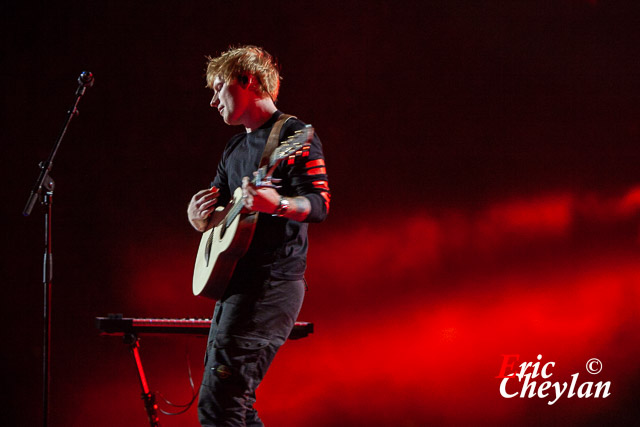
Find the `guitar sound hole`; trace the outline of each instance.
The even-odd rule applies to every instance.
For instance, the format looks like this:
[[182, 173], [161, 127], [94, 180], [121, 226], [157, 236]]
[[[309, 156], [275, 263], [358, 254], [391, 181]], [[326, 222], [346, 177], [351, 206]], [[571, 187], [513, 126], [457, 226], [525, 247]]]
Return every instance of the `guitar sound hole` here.
[[204, 255], [205, 260], [205, 264], [208, 268], [210, 257], [211, 249], [213, 241], [213, 237], [214, 233], [212, 231], [209, 236], [206, 243]]

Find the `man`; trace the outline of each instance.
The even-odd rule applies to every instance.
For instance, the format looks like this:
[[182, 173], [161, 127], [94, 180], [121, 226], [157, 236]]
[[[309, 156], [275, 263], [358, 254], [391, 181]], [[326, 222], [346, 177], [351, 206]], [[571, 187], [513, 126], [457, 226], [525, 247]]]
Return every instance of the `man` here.
[[[191, 199], [188, 209], [188, 218], [194, 229], [203, 232], [215, 225], [209, 221], [216, 206], [225, 206], [230, 200], [235, 189], [242, 186], [242, 203], [246, 212], [259, 212], [255, 233], [248, 250], [239, 260], [223, 297], [216, 302], [208, 343], [198, 409], [199, 418], [202, 426], [226, 426], [263, 425], [254, 408], [255, 391], [279, 348], [289, 335], [301, 307], [306, 286], [303, 276], [306, 266], [308, 223], [324, 221], [329, 209], [330, 196], [321, 143], [317, 136], [313, 137], [306, 156], [279, 163], [272, 177], [280, 179], [279, 188], [255, 186], [250, 179], [258, 168], [268, 137], [282, 115], [275, 105], [279, 90], [280, 76], [273, 58], [263, 49], [253, 46], [245, 46], [228, 50], [218, 57], [207, 59], [207, 86], [214, 91], [210, 106], [217, 109], [227, 125], [244, 125], [245, 131], [231, 138], [222, 155], [212, 187], [198, 192]], [[304, 128], [305, 123], [290, 117], [282, 126], [278, 142]]]

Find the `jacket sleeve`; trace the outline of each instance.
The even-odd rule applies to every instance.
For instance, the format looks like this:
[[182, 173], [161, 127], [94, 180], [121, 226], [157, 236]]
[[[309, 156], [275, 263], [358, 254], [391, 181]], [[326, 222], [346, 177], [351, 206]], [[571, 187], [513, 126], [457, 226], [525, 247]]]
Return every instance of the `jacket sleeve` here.
[[231, 198], [231, 190], [228, 185], [227, 173], [226, 166], [226, 162], [228, 155], [229, 147], [228, 143], [217, 166], [216, 175], [214, 179], [209, 185], [217, 187], [220, 193], [216, 202], [216, 206], [224, 206], [230, 202]]
[[[285, 173], [288, 179], [291, 190], [292, 196], [305, 196], [310, 202], [311, 206], [311, 210], [304, 222], [320, 222], [324, 220], [329, 212], [331, 195], [325, 161], [321, 142], [315, 131], [309, 149], [302, 152], [301, 155], [294, 158], [290, 158], [284, 161]], [[304, 127], [304, 123], [294, 120], [292, 125], [287, 127], [285, 137]]]

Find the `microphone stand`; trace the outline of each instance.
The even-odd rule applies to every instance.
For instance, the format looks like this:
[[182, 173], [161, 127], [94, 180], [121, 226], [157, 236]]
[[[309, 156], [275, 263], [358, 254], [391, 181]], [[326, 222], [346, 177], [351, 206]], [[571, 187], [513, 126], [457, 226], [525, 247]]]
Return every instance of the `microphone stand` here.
[[76, 97], [73, 106], [67, 113], [67, 117], [60, 133], [47, 160], [39, 163], [40, 173], [32, 189], [26, 205], [22, 213], [25, 217], [30, 215], [37, 200], [40, 199], [45, 211], [44, 237], [45, 247], [43, 265], [43, 371], [43, 391], [42, 395], [43, 419], [43, 425], [46, 427], [48, 423], [49, 406], [51, 339], [51, 299], [53, 268], [51, 231], [54, 182], [50, 175], [54, 159], [62, 140], [73, 117], [79, 114], [77, 107], [87, 88], [93, 86], [94, 80], [93, 75], [89, 72], [83, 71], [78, 79], [79, 86], [75, 93]]

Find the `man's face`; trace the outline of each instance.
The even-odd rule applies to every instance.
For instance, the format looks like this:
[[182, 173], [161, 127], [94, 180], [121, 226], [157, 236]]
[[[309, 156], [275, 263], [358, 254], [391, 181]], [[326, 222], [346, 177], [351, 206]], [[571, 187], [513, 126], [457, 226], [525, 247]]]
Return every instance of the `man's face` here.
[[241, 125], [245, 116], [251, 95], [250, 91], [235, 79], [228, 83], [218, 76], [214, 79], [213, 88], [214, 94], [211, 100], [210, 105], [218, 110], [225, 123], [232, 125]]

